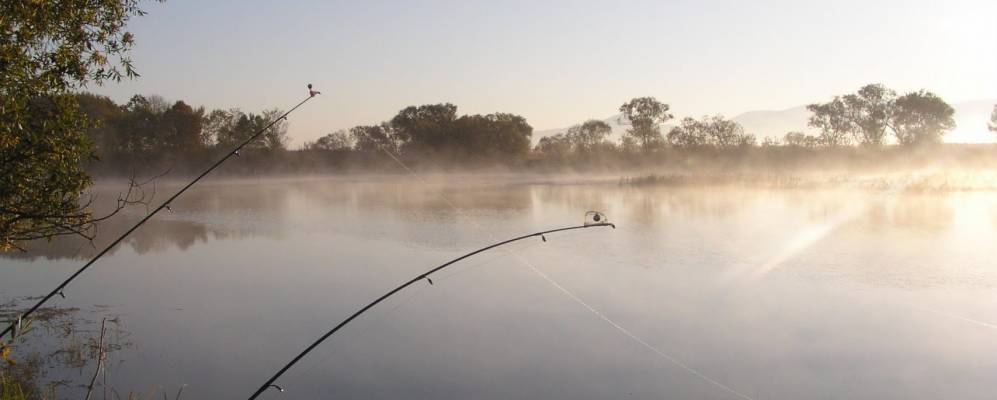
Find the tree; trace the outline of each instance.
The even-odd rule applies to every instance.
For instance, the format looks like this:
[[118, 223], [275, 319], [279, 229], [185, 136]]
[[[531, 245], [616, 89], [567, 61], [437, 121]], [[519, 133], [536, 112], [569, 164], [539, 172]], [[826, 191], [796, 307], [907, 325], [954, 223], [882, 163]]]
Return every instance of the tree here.
[[533, 129], [526, 121], [524, 117], [508, 113], [496, 113], [483, 116], [460, 117], [460, 120], [475, 121], [458, 130], [461, 136], [469, 138], [469, 145], [463, 148], [469, 154], [488, 157], [513, 158], [524, 155], [528, 152]]
[[735, 121], [725, 119], [721, 114], [713, 116], [704, 116], [700, 121], [688, 117], [683, 119], [680, 126], [673, 128], [668, 134], [668, 142], [677, 147], [689, 148], [702, 147], [707, 145], [725, 148], [754, 145], [756, 141], [755, 136], [744, 132], [743, 127]]
[[577, 151], [584, 152], [592, 152], [604, 144], [606, 138], [612, 131], [611, 127], [603, 121], [593, 119], [569, 128], [566, 135], [574, 145]]
[[398, 150], [398, 144], [396, 140], [397, 135], [393, 132], [390, 124], [384, 123], [379, 125], [363, 126], [358, 126], [351, 128], [349, 132], [355, 143], [354, 149], [360, 152], [370, 154], [385, 151], [395, 154]]
[[76, 99], [80, 109], [93, 123], [88, 131], [91, 143], [94, 144], [96, 153], [100, 159], [107, 161], [109, 157], [112, 157], [119, 147], [120, 134], [116, 128], [116, 124], [122, 115], [122, 109], [110, 98], [87, 93], [76, 94]]
[[558, 134], [542, 137], [539, 141], [535, 148], [535, 150], [541, 153], [546, 157], [554, 159], [565, 159], [572, 153], [572, 144], [569, 138], [563, 133], [558, 133]]
[[895, 108], [891, 120], [891, 125], [895, 132], [898, 142], [905, 146], [936, 143], [940, 142], [944, 134], [956, 126], [953, 118], [954, 109], [934, 93], [923, 90], [916, 92], [912, 92], [898, 98], [895, 102]]
[[706, 135], [709, 139], [710, 143], [719, 147], [731, 147], [753, 145], [756, 140], [754, 136], [746, 133], [741, 125], [735, 121], [726, 119], [720, 114], [713, 116], [704, 116], [701, 124], [702, 128], [706, 130]]
[[161, 120], [162, 115], [156, 112], [153, 104], [146, 96], [134, 95], [122, 108], [122, 113], [119, 119], [114, 122], [118, 136], [117, 143], [118, 147], [112, 150], [120, 155], [144, 160], [157, 153], [163, 146], [163, 142], [166, 135], [164, 131], [165, 126]]
[[420, 152], [432, 149], [439, 150], [453, 144], [452, 128], [457, 118], [457, 107], [449, 103], [432, 105], [410, 106], [400, 111], [390, 122], [392, 134], [396, 135], [396, 140], [401, 143], [403, 152]]
[[327, 134], [321, 137], [314, 142], [305, 143], [304, 147], [308, 150], [337, 151], [346, 151], [351, 149], [354, 143], [353, 139], [346, 130], [341, 130]]
[[263, 133], [261, 142], [266, 150], [273, 152], [286, 150], [289, 139], [287, 136], [288, 127], [288, 123], [286, 119], [278, 119], [285, 112], [278, 108], [273, 108], [264, 111], [257, 121], [258, 125], [257, 129], [253, 129], [253, 134], [264, 128], [268, 124], [272, 122], [274, 123]]
[[90, 83], [101, 84], [105, 81], [137, 76], [127, 55], [134, 39], [124, 28], [131, 17], [144, 14], [138, 7], [138, 0], [17, 1], [0, 1], [0, 250], [14, 249], [19, 241], [70, 234], [88, 235], [93, 221], [90, 213], [79, 201], [81, 193], [93, 183], [83, 168], [84, 163], [95, 158], [94, 147], [85, 133], [92, 125], [71, 92]]
[[797, 147], [812, 148], [817, 147], [819, 143], [819, 139], [813, 135], [809, 135], [796, 131], [792, 131], [785, 134], [783, 141], [786, 146]]
[[811, 104], [806, 107], [813, 114], [809, 117], [808, 125], [820, 129], [820, 133], [817, 137], [819, 145], [827, 147], [837, 147], [849, 144], [849, 135], [853, 132], [854, 127], [847, 116], [847, 106], [841, 98], [836, 96], [831, 102], [825, 103]]
[[202, 141], [209, 145], [221, 145], [223, 141], [226, 141], [234, 135], [233, 130], [236, 124], [244, 114], [238, 109], [223, 110], [217, 109], [211, 111], [204, 119], [202, 126]]
[[853, 125], [852, 130], [856, 140], [861, 145], [877, 147], [882, 145], [886, 136], [886, 132], [896, 96], [896, 92], [880, 84], [869, 84], [859, 89], [857, 93], [843, 96], [845, 116]]
[[202, 134], [205, 111], [203, 107], [196, 110], [182, 101], [178, 101], [162, 114], [161, 120], [165, 127], [164, 147], [177, 155], [203, 150], [206, 146]]
[[706, 129], [702, 126], [702, 122], [690, 117], [686, 117], [681, 120], [680, 125], [672, 128], [667, 135], [667, 139], [670, 144], [676, 147], [691, 149], [705, 146], [709, 143], [709, 139], [706, 134]]
[[627, 131], [628, 135], [634, 138], [645, 152], [649, 151], [663, 141], [660, 129], [661, 124], [673, 118], [668, 112], [670, 108], [668, 104], [661, 103], [653, 97], [640, 97], [632, 99], [620, 106], [619, 111], [623, 114], [622, 118], [628, 121], [631, 126]]

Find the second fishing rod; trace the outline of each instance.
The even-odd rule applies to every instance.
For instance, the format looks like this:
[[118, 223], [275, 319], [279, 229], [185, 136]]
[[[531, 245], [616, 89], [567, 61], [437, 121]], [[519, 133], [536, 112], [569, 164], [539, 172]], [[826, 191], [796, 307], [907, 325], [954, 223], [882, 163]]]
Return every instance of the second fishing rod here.
[[0, 339], [12, 332], [12, 337], [16, 337], [17, 330], [21, 323], [56, 295], [62, 295], [63, 289], [137, 229], [157, 214], [164, 209], [172, 210], [170, 204], [181, 195], [198, 182], [232, 157], [237, 156], [244, 147], [256, 140], [280, 121], [286, 120], [287, 116], [320, 93], [313, 89], [312, 85], [308, 84], [308, 97], [307, 97], [260, 129], [218, 160], [171, 196], [104, 248], [86, 263], [25, 312], [18, 314], [0, 334]]
[[272, 387], [283, 393], [283, 388], [275, 384], [276, 380], [308, 354], [331, 336], [343, 328], [355, 319], [378, 304], [406, 288], [425, 279], [429, 284], [433, 284], [431, 275], [467, 258], [500, 246], [529, 238], [539, 237], [546, 243], [546, 234], [571, 230], [601, 227], [611, 227], [615, 229], [615, 225], [609, 222], [602, 213], [591, 211], [586, 214], [586, 220], [582, 225], [546, 230], [516, 237], [483, 247], [446, 262], [419, 275], [396, 287], [360, 309], [318, 338], [279, 370], [256, 390], [248, 399], [253, 400]]

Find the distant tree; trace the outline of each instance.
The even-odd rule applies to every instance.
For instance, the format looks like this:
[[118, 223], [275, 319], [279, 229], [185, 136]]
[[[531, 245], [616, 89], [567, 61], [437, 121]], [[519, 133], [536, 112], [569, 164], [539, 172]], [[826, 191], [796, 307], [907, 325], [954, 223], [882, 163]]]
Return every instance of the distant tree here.
[[991, 132], [997, 133], [997, 105], [995, 105], [991, 115], [990, 122], [988, 127]]
[[754, 145], [756, 141], [754, 135], [747, 134], [739, 123], [726, 119], [721, 115], [705, 116], [700, 120], [687, 117], [682, 120], [679, 126], [673, 128], [668, 134], [668, 142], [677, 147], [692, 148], [710, 145], [723, 148]]
[[781, 141], [777, 138], [769, 137], [765, 137], [762, 142], [761, 145], [763, 147], [777, 147], [781, 145]]
[[885, 139], [890, 116], [894, 107], [894, 103], [897, 93], [881, 84], [869, 84], [859, 89], [857, 93], [843, 96], [845, 118], [853, 124], [852, 131], [857, 142], [862, 145], [877, 147], [882, 145]]
[[392, 126], [388, 123], [383, 123], [379, 125], [359, 126], [351, 128], [349, 132], [355, 144], [354, 149], [359, 152], [370, 154], [387, 151], [393, 154], [398, 151], [397, 135], [392, 130]]
[[737, 136], [735, 144], [738, 147], [753, 147], [757, 145], [757, 138], [754, 134], [744, 133]]
[[639, 145], [634, 137], [628, 135], [624, 135], [620, 140], [620, 144], [619, 148], [622, 152], [627, 153], [636, 153], [639, 149]]
[[705, 146], [709, 144], [709, 138], [707, 135], [707, 129], [703, 126], [703, 122], [690, 117], [686, 117], [681, 120], [679, 126], [674, 127], [668, 132], [667, 137], [668, 142], [673, 146], [683, 148], [696, 148]]
[[783, 141], [786, 146], [799, 147], [812, 148], [817, 147], [819, 143], [819, 139], [813, 135], [809, 135], [796, 131], [792, 131], [785, 134]]
[[668, 112], [670, 108], [668, 104], [661, 103], [653, 97], [637, 97], [620, 106], [619, 110], [623, 115], [623, 119], [628, 120], [631, 126], [626, 133], [636, 140], [644, 151], [649, 151], [663, 141], [659, 125], [673, 118]]
[[563, 133], [558, 133], [558, 134], [542, 137], [534, 149], [548, 158], [558, 160], [567, 158], [572, 152], [572, 144], [570, 139]]
[[161, 120], [162, 114], [157, 112], [153, 104], [147, 97], [140, 95], [134, 95], [122, 108], [121, 118], [116, 121], [116, 130], [119, 136], [116, 152], [136, 159], [144, 159], [152, 155], [162, 148], [166, 135], [164, 131], [165, 125]]
[[444, 149], [455, 144], [455, 139], [452, 135], [452, 128], [457, 118], [457, 107], [452, 104], [446, 103], [432, 105], [410, 106], [400, 111], [390, 122], [391, 130], [397, 141], [401, 144], [403, 152], [419, 152]]
[[[249, 113], [247, 114], [237, 109], [224, 111], [216, 110], [209, 114], [205, 123], [205, 130], [209, 131], [208, 135], [215, 136], [217, 146], [229, 149], [244, 142], [260, 131], [282, 114], [283, 110], [275, 109], [264, 110], [262, 114]], [[263, 151], [272, 152], [285, 150], [288, 141], [287, 134], [288, 125], [285, 119], [277, 122], [263, 132], [259, 140], [251, 141], [245, 148], [250, 151], [257, 152]]]
[[836, 147], [848, 145], [850, 141], [849, 138], [850, 134], [854, 132], [854, 126], [848, 116], [848, 108], [845, 102], [839, 97], [835, 97], [831, 102], [825, 103], [811, 104], [806, 107], [812, 114], [809, 119], [808, 125], [820, 129], [820, 135], [817, 137], [819, 145], [827, 147]]
[[344, 151], [352, 149], [354, 141], [347, 130], [340, 130], [328, 134], [321, 137], [315, 141], [305, 144], [305, 149], [313, 150], [334, 151]]
[[953, 118], [954, 109], [938, 96], [931, 92], [921, 90], [917, 92], [912, 92], [898, 98], [895, 102], [896, 106], [891, 119], [891, 123], [899, 143], [905, 146], [936, 143], [940, 142], [944, 134], [956, 126]]
[[81, 110], [92, 123], [88, 132], [91, 142], [95, 145], [98, 156], [103, 159], [113, 156], [119, 147], [120, 134], [116, 128], [117, 121], [121, 118], [122, 110], [116, 103], [106, 96], [100, 96], [88, 93], [78, 93], [76, 98]]
[[605, 142], [606, 138], [612, 131], [611, 127], [603, 121], [593, 119], [572, 127], [568, 129], [566, 136], [572, 141], [576, 150], [582, 152], [592, 152], [601, 147]]
[[286, 150], [289, 139], [287, 136], [288, 128], [288, 123], [286, 119], [278, 119], [285, 112], [277, 107], [272, 109], [264, 110], [259, 120], [259, 124], [258, 128], [253, 130], [253, 133], [257, 132], [271, 122], [276, 121], [263, 133], [261, 142], [266, 150], [273, 152]]
[[735, 121], [729, 120], [718, 114], [713, 116], [704, 116], [700, 125], [706, 130], [706, 134], [711, 144], [720, 147], [729, 147], [753, 145], [756, 139], [753, 135], [746, 134], [742, 126]]
[[166, 136], [165, 140], [167, 148], [177, 154], [186, 154], [190, 152], [196, 152], [205, 148], [207, 144], [204, 142], [202, 133], [205, 114], [204, 107], [195, 109], [182, 101], [178, 101], [162, 114], [161, 120], [165, 127]]
[[205, 116], [202, 125], [202, 141], [208, 145], [220, 145], [232, 138], [234, 134], [233, 131], [237, 123], [245, 114], [240, 110], [233, 108], [234, 109], [224, 110], [219, 109], [213, 110]]
[[528, 152], [533, 129], [522, 116], [506, 113], [495, 113], [484, 116], [485, 125], [464, 134], [480, 138], [475, 141], [477, 145], [466, 149], [471, 152], [488, 156], [515, 157], [524, 155]]
[[137, 0], [67, 0], [63, 1], [0, 1], [0, 250], [14, 249], [20, 241], [70, 234], [86, 236], [92, 225], [90, 210], [80, 203], [80, 194], [93, 183], [83, 166], [96, 156], [86, 131], [94, 125], [82, 110], [72, 92], [90, 83], [101, 84], [105, 81], [137, 76], [127, 55], [133, 43], [133, 36], [124, 29], [130, 18], [142, 14]]

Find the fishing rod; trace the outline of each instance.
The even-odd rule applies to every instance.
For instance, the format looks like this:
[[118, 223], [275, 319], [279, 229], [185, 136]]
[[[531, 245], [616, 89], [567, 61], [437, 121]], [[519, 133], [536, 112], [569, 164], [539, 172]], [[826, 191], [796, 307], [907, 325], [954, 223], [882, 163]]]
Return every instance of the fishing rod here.
[[307, 84], [309, 94], [306, 98], [259, 130], [221, 158], [157, 207], [107, 246], [63, 282], [24, 313], [18, 315], [0, 335], [2, 339], [9, 331], [15, 337], [22, 320], [28, 317], [54, 296], [59, 295], [64, 298], [63, 289], [71, 282], [90, 267], [110, 250], [121, 242], [129, 235], [162, 210], [166, 209], [172, 213], [171, 202], [173, 201], [195, 184], [230, 158], [239, 155], [240, 150], [258, 138], [266, 131], [282, 120], [286, 120], [287, 116], [321, 92], [313, 89], [312, 84]]
[[275, 384], [275, 381], [294, 365], [323, 342], [356, 318], [376, 305], [409, 286], [424, 279], [432, 286], [433, 282], [429, 275], [433, 274], [457, 262], [482, 252], [517, 241], [533, 237], [540, 237], [546, 243], [546, 234], [570, 230], [609, 226], [615, 229], [615, 224], [608, 222], [603, 214], [591, 211], [586, 214], [586, 222], [582, 225], [554, 229], [528, 234], [503, 241], [478, 249], [447, 262], [417, 276], [386, 293], [357, 311], [320, 337], [285, 365], [262, 385], [257, 390], [248, 400], [254, 400], [261, 394], [271, 387], [283, 392], [283, 388]]

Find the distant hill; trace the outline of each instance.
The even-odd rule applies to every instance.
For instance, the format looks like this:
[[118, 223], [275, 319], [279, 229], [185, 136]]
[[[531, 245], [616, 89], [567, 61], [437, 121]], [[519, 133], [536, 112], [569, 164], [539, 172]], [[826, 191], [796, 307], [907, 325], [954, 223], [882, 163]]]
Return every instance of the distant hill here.
[[[766, 137], [782, 138], [789, 131], [800, 131], [808, 133], [816, 133], [806, 125], [810, 114], [803, 105], [782, 110], [760, 110], [746, 112], [730, 118], [742, 125], [747, 132], [755, 134], [761, 140]], [[989, 118], [997, 99], [987, 99], [956, 103], [952, 105], [956, 112], [955, 119], [958, 127], [946, 137], [946, 141], [951, 143], [982, 142], [997, 143], [997, 135], [988, 132], [987, 125]], [[618, 143], [628, 126], [624, 121], [620, 121], [622, 115], [619, 114], [603, 119], [613, 129], [609, 139]], [[533, 139], [534, 145], [542, 137], [565, 132], [569, 127], [544, 130], [534, 132]], [[666, 134], [674, 125], [675, 120], [662, 126], [662, 133]]]

